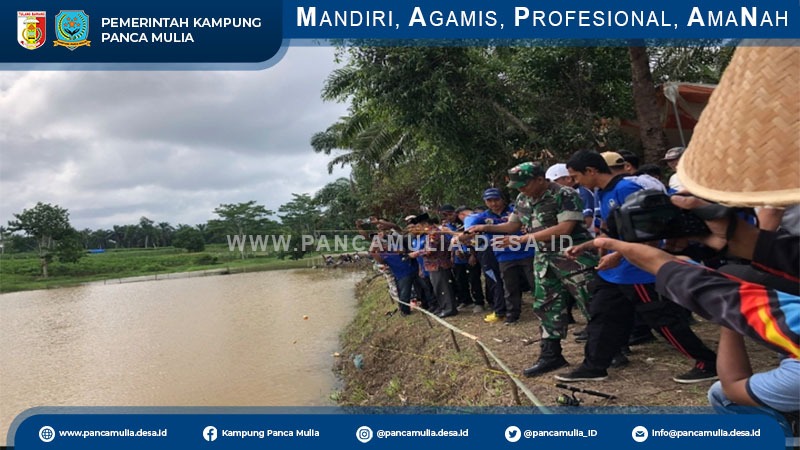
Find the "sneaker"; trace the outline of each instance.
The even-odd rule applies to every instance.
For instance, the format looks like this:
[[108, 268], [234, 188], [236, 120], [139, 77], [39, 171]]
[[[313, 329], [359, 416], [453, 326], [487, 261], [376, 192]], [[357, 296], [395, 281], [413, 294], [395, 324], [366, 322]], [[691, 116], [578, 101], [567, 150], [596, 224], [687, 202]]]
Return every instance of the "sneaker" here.
[[588, 332], [585, 328], [581, 330], [580, 331], [580, 332], [574, 334], [575, 336], [575, 342], [586, 342], [588, 339]]
[[498, 322], [504, 319], [504, 316], [500, 316], [493, 312], [485, 316], [483, 320], [487, 323], [493, 323]]
[[462, 311], [466, 309], [466, 308], [470, 306], [470, 305], [463, 303], [461, 303], [457, 305], [456, 310], [458, 311]]
[[590, 369], [581, 365], [576, 369], [568, 373], [555, 375], [555, 379], [566, 382], [585, 381], [601, 381], [607, 379], [607, 371], [600, 369]]
[[689, 384], [708, 381], [713, 381], [718, 379], [716, 371], [700, 369], [695, 367], [687, 372], [681, 375], [673, 377], [673, 381], [683, 384]]
[[504, 322], [504, 325], [509, 326], [515, 325], [518, 323], [519, 319], [510, 318], [506, 318]]
[[484, 309], [482, 305], [474, 305], [472, 309], [472, 312], [475, 313], [480, 313], [484, 312]]
[[621, 352], [620, 352], [612, 358], [610, 365], [611, 368], [620, 368], [625, 366], [629, 364], [630, 362], [626, 355], [625, 355]]

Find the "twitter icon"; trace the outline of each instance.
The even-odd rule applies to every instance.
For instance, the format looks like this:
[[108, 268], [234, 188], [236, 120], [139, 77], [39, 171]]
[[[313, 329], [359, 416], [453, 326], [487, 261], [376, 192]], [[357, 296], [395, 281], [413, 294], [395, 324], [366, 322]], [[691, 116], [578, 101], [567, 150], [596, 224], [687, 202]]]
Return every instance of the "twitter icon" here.
[[509, 426], [505, 431], [505, 437], [507, 441], [513, 443], [519, 441], [522, 435], [521, 430], [516, 426]]

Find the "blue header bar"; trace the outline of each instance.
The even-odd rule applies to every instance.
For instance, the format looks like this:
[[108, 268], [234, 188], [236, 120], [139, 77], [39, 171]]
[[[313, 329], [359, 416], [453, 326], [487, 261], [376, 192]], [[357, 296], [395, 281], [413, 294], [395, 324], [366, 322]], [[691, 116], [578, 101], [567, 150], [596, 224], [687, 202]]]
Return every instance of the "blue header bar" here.
[[481, 1], [401, 0], [389, 2], [377, 0], [326, 2], [302, 0], [286, 0], [284, 7], [284, 22], [285, 36], [291, 38], [370, 38], [393, 39], [653, 39], [726, 39], [759, 38], [781, 39], [800, 38], [800, 4], [783, 0], [761, 0], [753, 2], [718, 0], [639, 1], [623, 0], [588, 1], [584, 0], [507, 0]]
[[209, 68], [211, 64], [234, 69], [266, 67], [291, 40], [358, 40], [362, 45], [378, 39], [382, 45], [407, 42], [458, 46], [468, 40], [491, 40], [493, 45], [517, 45], [520, 40], [533, 41], [541, 45], [603, 44], [611, 39], [619, 42], [635, 39], [661, 40], [665, 42], [710, 39], [734, 42], [740, 39], [800, 39], [800, 2], [783, 0], [730, 1], [726, 0], [659, 0], [647, 2], [624, 0], [589, 1], [585, 0], [491, 0], [397, 0], [390, 2], [383, 0], [265, 0], [257, 2], [233, 2], [142, 0], [134, 2], [115, 2], [87, 0], [65, 4], [11, 0], [2, 3], [0, 14], [8, 32], [0, 42], [0, 66], [15, 69], [49, 68], [78, 69], [103, 67], [133, 69]]

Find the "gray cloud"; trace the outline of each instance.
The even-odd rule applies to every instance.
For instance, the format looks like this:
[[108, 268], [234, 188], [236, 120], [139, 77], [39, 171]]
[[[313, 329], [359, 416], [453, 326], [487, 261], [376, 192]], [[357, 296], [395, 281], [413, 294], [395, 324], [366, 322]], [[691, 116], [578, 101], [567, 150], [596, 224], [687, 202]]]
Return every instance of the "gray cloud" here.
[[292, 47], [276, 66], [260, 72], [50, 72], [0, 73], [0, 224], [4, 224], [15, 214], [39, 201], [58, 204], [70, 210], [72, 223], [79, 228], [97, 228], [136, 222], [142, 215], [161, 222], [197, 224], [214, 217], [212, 211], [219, 204], [255, 200], [274, 210], [291, 199], [291, 193], [311, 193], [347, 172], [339, 170], [328, 176], [326, 166], [329, 156], [314, 154], [308, 142], [313, 133], [323, 130], [346, 112], [346, 105], [321, 102], [320, 93], [325, 77], [335, 68], [332, 48]]

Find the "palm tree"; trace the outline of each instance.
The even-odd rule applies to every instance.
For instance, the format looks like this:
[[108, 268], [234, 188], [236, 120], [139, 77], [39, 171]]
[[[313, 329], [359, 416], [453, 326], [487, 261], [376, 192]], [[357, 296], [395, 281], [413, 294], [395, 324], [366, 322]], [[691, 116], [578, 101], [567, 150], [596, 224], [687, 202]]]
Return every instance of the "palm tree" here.
[[158, 233], [160, 238], [160, 242], [162, 246], [168, 246], [171, 244], [172, 236], [175, 231], [174, 227], [173, 227], [167, 222], [159, 222], [158, 225]]
[[329, 155], [335, 150], [341, 150], [345, 152], [334, 157], [327, 165], [330, 174], [336, 165], [354, 167], [362, 164], [377, 170], [389, 168], [403, 160], [412, 150], [410, 143], [410, 135], [381, 118], [376, 117], [370, 113], [361, 111], [342, 118], [323, 132], [316, 133], [311, 140], [312, 147], [316, 153], [322, 153]]

